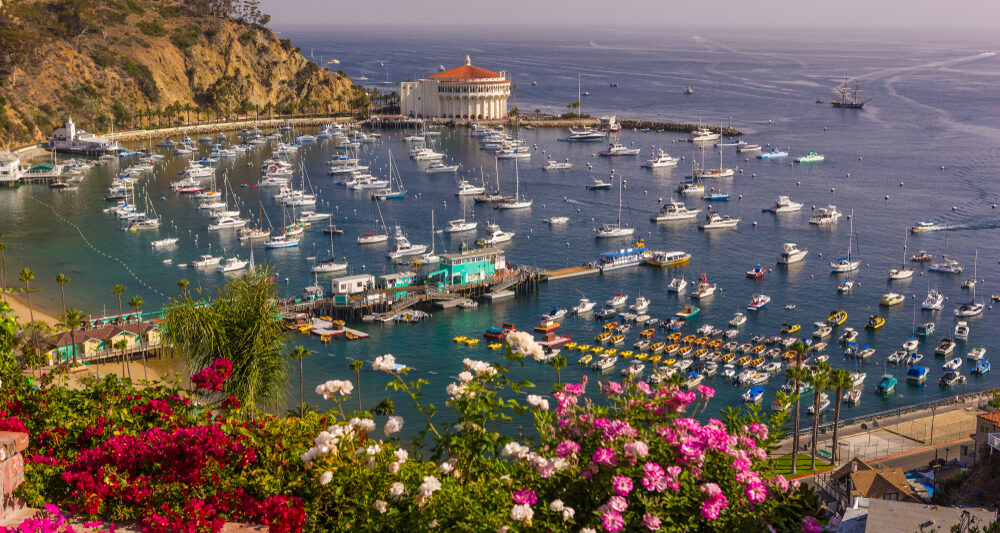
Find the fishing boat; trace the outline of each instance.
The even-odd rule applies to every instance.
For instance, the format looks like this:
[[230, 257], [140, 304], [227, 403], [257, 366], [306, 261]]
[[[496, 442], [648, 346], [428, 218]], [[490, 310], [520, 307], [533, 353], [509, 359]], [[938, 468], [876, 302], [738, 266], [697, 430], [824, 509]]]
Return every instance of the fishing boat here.
[[888, 396], [893, 393], [898, 381], [895, 377], [890, 374], [884, 374], [881, 379], [876, 388], [877, 393], [884, 396]]
[[677, 266], [687, 264], [690, 260], [692, 254], [682, 251], [655, 251], [650, 253], [649, 257], [646, 259], [646, 263], [653, 266], [666, 267]]
[[908, 382], [917, 383], [922, 383], [926, 381], [929, 370], [924, 366], [914, 365], [908, 369], [906, 376]]
[[387, 257], [393, 260], [407, 256], [412, 256], [422, 254], [427, 250], [427, 245], [419, 244], [414, 244], [410, 242], [399, 226], [395, 226], [395, 233], [393, 238], [394, 242], [394, 248], [386, 253]]
[[591, 184], [586, 185], [586, 190], [610, 190], [612, 183], [604, 181], [597, 177], [593, 177]]
[[720, 191], [713, 191], [715, 192], [710, 192], [704, 196], [703, 195], [703, 200], [708, 201], [728, 201], [730, 197], [729, 193], [725, 193]]
[[492, 246], [511, 241], [515, 234], [514, 232], [509, 232], [502, 230], [498, 224], [494, 223], [487, 223], [487, 235], [476, 241], [479, 246]]
[[884, 326], [885, 322], [885, 318], [881, 317], [877, 315], [871, 315], [866, 323], [865, 328], [867, 329], [876, 330]]
[[571, 308], [571, 312], [578, 315], [592, 312], [596, 303], [584, 297], [580, 299], [578, 305]]
[[682, 309], [675, 314], [675, 316], [683, 320], [687, 320], [695, 316], [700, 312], [700, 308], [690, 305], [685, 305]]
[[917, 327], [916, 331], [917, 335], [924, 336], [929, 336], [934, 332], [935, 328], [935, 322], [925, 322]]
[[699, 277], [696, 283], [695, 288], [691, 295], [691, 298], [696, 299], [703, 299], [712, 296], [715, 292], [717, 288], [717, 285], [709, 282], [705, 273], [702, 273]]
[[926, 221], [926, 220], [917, 223], [911, 227], [911, 232], [915, 233], [919, 233], [933, 231], [940, 229], [940, 226], [936, 223], [932, 221]]
[[735, 313], [733, 318], [729, 321], [729, 325], [734, 328], [737, 328], [742, 326], [746, 323], [747, 319], [746, 315], [740, 312]]
[[906, 260], [906, 253], [908, 237], [909, 233], [907, 231], [904, 235], [904, 241], [901, 266], [897, 269], [891, 269], [887, 272], [890, 280], [899, 280], [911, 278], [914, 273], [914, 269], [908, 267]]
[[764, 160], [787, 158], [789, 154], [787, 151], [782, 150], [778, 147], [774, 147], [771, 151], [756, 155], [757, 159], [766, 159]]
[[757, 264], [751, 269], [746, 272], [746, 276], [749, 278], [758, 279], [763, 279], [766, 273], [766, 268], [759, 264]]
[[963, 320], [959, 320], [956, 325], [954, 329], [953, 334], [955, 338], [963, 340], [967, 339], [969, 334], [970, 330], [969, 326], [967, 322]]
[[674, 277], [668, 285], [666, 290], [669, 292], [679, 293], [685, 290], [688, 286], [688, 282], [682, 277]]
[[851, 218], [851, 224], [849, 233], [848, 254], [830, 263], [831, 270], [836, 273], [850, 272], [859, 268], [861, 261], [853, 256], [853, 236], [854, 238], [853, 224], [854, 218], [852, 209]]
[[[832, 403], [829, 397], [826, 393], [821, 393], [820, 395], [818, 412], [822, 413], [821, 412], [828, 408]], [[807, 413], [814, 416], [816, 413], [815, 404], [808, 406]]]
[[893, 307], [901, 304], [905, 302], [905, 296], [898, 293], [890, 292], [882, 295], [880, 301], [880, 305], [886, 307]]
[[[955, 308], [954, 313], [956, 317], [965, 318], [981, 315], [985, 307], [983, 303], [976, 301], [976, 285], [974, 282], [971, 287], [972, 298], [970, 302], [964, 303]], [[974, 273], [973, 280], [977, 279], [978, 249], [976, 251], [974, 263]]]
[[806, 250], [799, 249], [795, 243], [784, 243], [782, 250], [777, 259], [778, 264], [786, 264], [786, 265], [802, 261], [807, 255], [808, 251]]
[[601, 156], [607, 157], [633, 155], [637, 155], [641, 152], [639, 148], [629, 148], [619, 142], [615, 138], [608, 148], [599, 152], [600, 157]]
[[940, 378], [939, 383], [942, 388], [950, 387], [960, 383], [965, 383], [967, 378], [956, 371], [948, 371]]
[[744, 393], [742, 397], [744, 402], [751, 403], [756, 403], [761, 401], [763, 397], [765, 390], [765, 386], [753, 386], [748, 390]]
[[980, 359], [976, 364], [976, 365], [972, 371], [973, 374], [980, 375], [984, 375], [990, 371], [990, 362], [984, 359]]
[[836, 206], [831, 204], [817, 209], [818, 213], [809, 219], [809, 224], [820, 225], [826, 225], [836, 223], [843, 214], [839, 211], [838, 211]]
[[699, 227], [704, 230], [709, 230], [731, 228], [735, 228], [741, 219], [726, 215], [724, 216], [710, 209], [707, 209], [705, 215], [705, 220], [699, 224]]
[[679, 160], [678, 158], [672, 157], [666, 152], [660, 149], [653, 158], [642, 163], [643, 167], [652, 169], [670, 167], [676, 166]]
[[930, 289], [922, 304], [922, 309], [929, 310], [942, 310], [945, 299], [944, 295], [936, 289]]
[[863, 99], [860, 78], [856, 79], [853, 89], [848, 86], [849, 78], [845, 77], [844, 84], [836, 90], [838, 96], [830, 102], [832, 106], [837, 108], [862, 109], [865, 104], [872, 100], [870, 99]]
[[697, 218], [699, 213], [699, 209], [689, 209], [683, 202], [679, 202], [671, 198], [669, 203], [663, 205], [658, 214], [651, 216], [650, 220], [654, 222], [667, 222], [685, 220], [689, 220]]
[[567, 170], [573, 168], [573, 163], [570, 162], [568, 158], [563, 161], [557, 161], [553, 159], [547, 160], [545, 165], [541, 169], [547, 171], [558, 170]]
[[770, 297], [764, 294], [755, 294], [752, 299], [751, 303], [747, 307], [748, 310], [753, 311], [757, 311], [764, 308], [770, 301], [771, 299]]
[[624, 179], [619, 177], [619, 191], [618, 214], [616, 223], [612, 224], [605, 224], [598, 228], [594, 229], [597, 238], [617, 238], [630, 236], [634, 234], [635, 228], [622, 225], [622, 217], [623, 185]]
[[798, 163], [807, 163], [820, 162], [825, 160], [825, 157], [814, 150], [811, 150], [808, 154], [796, 158], [795, 161]]

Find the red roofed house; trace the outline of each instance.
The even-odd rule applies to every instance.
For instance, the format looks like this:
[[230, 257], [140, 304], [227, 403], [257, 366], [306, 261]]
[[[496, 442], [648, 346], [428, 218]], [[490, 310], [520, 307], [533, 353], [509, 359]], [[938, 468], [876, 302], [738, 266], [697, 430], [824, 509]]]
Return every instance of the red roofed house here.
[[1000, 411], [978, 414], [976, 422], [976, 433], [972, 436], [975, 444], [976, 459], [977, 463], [983, 455], [991, 455], [995, 453], [1000, 453]]
[[502, 119], [507, 117], [507, 101], [510, 95], [510, 83], [504, 72], [495, 72], [471, 65], [471, 58], [467, 55], [463, 65], [431, 75], [430, 77], [411, 82], [401, 82], [399, 90], [402, 114], [418, 118], [430, 117], [472, 119]]

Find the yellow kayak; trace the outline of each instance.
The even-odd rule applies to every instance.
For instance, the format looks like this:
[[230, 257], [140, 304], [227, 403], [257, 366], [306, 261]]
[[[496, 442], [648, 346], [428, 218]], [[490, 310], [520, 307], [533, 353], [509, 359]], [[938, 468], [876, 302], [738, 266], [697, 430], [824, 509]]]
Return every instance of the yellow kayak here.
[[468, 337], [464, 336], [457, 336], [453, 338], [453, 341], [457, 343], [461, 343], [466, 341]]

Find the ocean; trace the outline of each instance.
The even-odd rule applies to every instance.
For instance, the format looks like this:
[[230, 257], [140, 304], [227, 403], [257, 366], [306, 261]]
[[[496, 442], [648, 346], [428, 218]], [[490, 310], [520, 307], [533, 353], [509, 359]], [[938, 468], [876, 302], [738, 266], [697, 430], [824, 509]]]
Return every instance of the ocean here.
[[[279, 31], [312, 57], [385, 90], [384, 80], [412, 80], [461, 63], [468, 53], [476, 66], [505, 71], [517, 85], [517, 108], [561, 114], [583, 89], [582, 113], [734, 126], [747, 142], [789, 150], [789, 159], [761, 160], [723, 148], [722, 163], [741, 167], [735, 178], [705, 183], [732, 196], [714, 208], [742, 220], [736, 230], [701, 231], [695, 223], [653, 225], [648, 218], [690, 172], [692, 158], [717, 167], [720, 152], [691, 145], [686, 134], [621, 131], [621, 142], [643, 149], [639, 157], [597, 158], [601, 144], [558, 142], [566, 131], [542, 128], [513, 132], [538, 148], [532, 159], [518, 162], [521, 191], [536, 202], [530, 210], [501, 212], [467, 201], [467, 213], [481, 223], [494, 222], [517, 235], [505, 248], [509, 262], [551, 269], [585, 263], [630, 242], [595, 239], [593, 228], [616, 218], [618, 191], [587, 191], [592, 177], [607, 178], [612, 170], [626, 180], [624, 217], [650, 248], [691, 252], [691, 264], [675, 271], [642, 267], [543, 284], [534, 293], [465, 310], [434, 311], [432, 320], [414, 324], [356, 324], [370, 339], [321, 345], [314, 336], [290, 335], [289, 345], [302, 344], [315, 352], [305, 363], [306, 400], [321, 405], [311, 389], [324, 380], [351, 377], [349, 361], [390, 353], [428, 381], [425, 399], [441, 406], [464, 357], [495, 361], [500, 352], [453, 343], [454, 336], [480, 337], [490, 325], [510, 322], [529, 330], [554, 306], [571, 307], [583, 296], [601, 302], [616, 293], [651, 298], [650, 315], [667, 319], [690, 299], [664, 290], [672, 277], [705, 274], [721, 288], [684, 333], [707, 323], [722, 327], [759, 292], [772, 297], [767, 309], [751, 315], [738, 340], [747, 343], [752, 335], [777, 335], [782, 323], [801, 324], [804, 338], [833, 310], [847, 310], [847, 325], [861, 331], [859, 342], [877, 350], [866, 362], [844, 356], [834, 334], [825, 350], [833, 366], [868, 372], [861, 404], [844, 407], [844, 419], [997, 386], [995, 375], [973, 376], [964, 354], [975, 345], [987, 347], [987, 359], [999, 351], [996, 310], [970, 320], [971, 335], [955, 350], [969, 383], [950, 390], [938, 388], [943, 358], [933, 356], [934, 347], [955, 326], [954, 306], [972, 297], [960, 284], [972, 275], [974, 254], [978, 250], [978, 301], [1000, 292], [999, 185], [1000, 100], [995, 35], [781, 30], [558, 28], [529, 27], [512, 30], [465, 28], [288, 27]], [[177, 268], [204, 253], [250, 255], [233, 234], [206, 232], [207, 217], [168, 187], [187, 162], [171, 155], [142, 185], [165, 224], [157, 231], [123, 233], [101, 200], [116, 168], [96, 168], [75, 192], [57, 192], [36, 184], [0, 192], [9, 279], [25, 265], [36, 273], [34, 301], [57, 309], [60, 290], [52, 278], [61, 271], [73, 279], [66, 287], [68, 303], [94, 316], [118, 310], [110, 287], [121, 282], [153, 310], [178, 293], [179, 278], [213, 292], [225, 283], [222, 274]], [[428, 174], [407, 156], [402, 132], [385, 132], [382, 142], [360, 150], [375, 174], [386, 174], [390, 149], [410, 195], [381, 205], [387, 225], [400, 224], [413, 242], [431, 244], [431, 210], [439, 227], [463, 214], [452, 174]], [[333, 143], [323, 141], [305, 146], [294, 158], [320, 196], [316, 211], [330, 212], [345, 234], [335, 239], [335, 254], [349, 260], [351, 273], [393, 272], [382, 247], [359, 247], [353, 240], [372, 226], [371, 204], [365, 192], [347, 190], [325, 173]], [[330, 239], [313, 227], [298, 248], [254, 251], [256, 261], [274, 265], [281, 294], [296, 296], [313, 281], [308, 257], [327, 257]], [[926, 385], [904, 384], [905, 366], [887, 368], [902, 383], [889, 399], [873, 393], [889, 354], [912, 335], [914, 324], [935, 321], [938, 329], [918, 347], [930, 372]], [[259, 195], [268, 219], [277, 227], [282, 218], [281, 206], [254, 185], [270, 147], [219, 164], [245, 214], [256, 214]], [[461, 166], [458, 178], [494, 183], [496, 161], [462, 130], [448, 130], [432, 145]], [[907, 228], [926, 219], [950, 229], [909, 236], [907, 256], [922, 250], [959, 259], [966, 273], [955, 276], [929, 272], [922, 263], [911, 280], [887, 282], [887, 269], [900, 266]], [[813, 209], [830, 204], [852, 216], [862, 267], [850, 276], [859, 284], [851, 294], [838, 293], [828, 262], [847, 253], [850, 223], [845, 215], [834, 227], [808, 225]], [[827, 103], [846, 76], [860, 76], [868, 103], [863, 110], [834, 109]], [[743, 391], [717, 376], [705, 381], [718, 390], [706, 417], [738, 402]], [[551, 367], [530, 361], [512, 372], [546, 392], [556, 377]], [[567, 316], [562, 328], [579, 342], [591, 344], [601, 322]], [[385, 397], [385, 377], [365, 370], [360, 381], [366, 407]], [[601, 376], [576, 364], [579, 353], [570, 351], [563, 379], [619, 379], [618, 368]], [[654, 147], [684, 159], [675, 168], [655, 171], [639, 167]], [[805, 262], [779, 269], [775, 258], [787, 241], [809, 251]], [[778, 215], [762, 212], [781, 194], [804, 204], [802, 212]], [[918, 304], [932, 287], [949, 297], [943, 312], [920, 311]], [[514, 161], [499, 161], [499, 179], [505, 192], [514, 190]], [[880, 295], [890, 290], [906, 295], [906, 303], [888, 310], [879, 307]], [[545, 172], [540, 169], [546, 157], [574, 162], [572, 171]], [[456, 251], [464, 238], [436, 235], [435, 250]], [[153, 251], [148, 242], [170, 235], [182, 238], [178, 247]], [[792, 158], [814, 149], [827, 159], [816, 164], [791, 164]], [[869, 314], [885, 315], [887, 324], [875, 333], [862, 329]], [[747, 279], [744, 272], [758, 262], [770, 270], [763, 281]], [[553, 228], [541, 221], [552, 216], [569, 216], [570, 225]], [[766, 406], [784, 380], [778, 375], [767, 384]], [[687, 206], [701, 209], [709, 203], [688, 195]], [[289, 386], [289, 404], [297, 395], [296, 375]], [[637, 340], [639, 328], [632, 327], [625, 349]], [[399, 397], [395, 400], [402, 414], [414, 414]]]

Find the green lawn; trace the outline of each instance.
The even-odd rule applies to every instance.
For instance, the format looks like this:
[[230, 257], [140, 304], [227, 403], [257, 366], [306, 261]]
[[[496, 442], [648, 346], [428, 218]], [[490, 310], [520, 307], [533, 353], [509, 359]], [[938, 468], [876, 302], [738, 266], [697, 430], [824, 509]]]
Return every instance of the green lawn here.
[[[811, 464], [811, 456], [800, 452], [797, 456], [797, 470], [795, 477], [812, 474], [818, 471], [824, 471], [833, 467], [825, 460], [821, 456], [817, 456], [816, 465], [818, 467], [814, 470], [810, 468]], [[787, 477], [791, 477], [792, 453], [772, 458], [777, 472]]]

